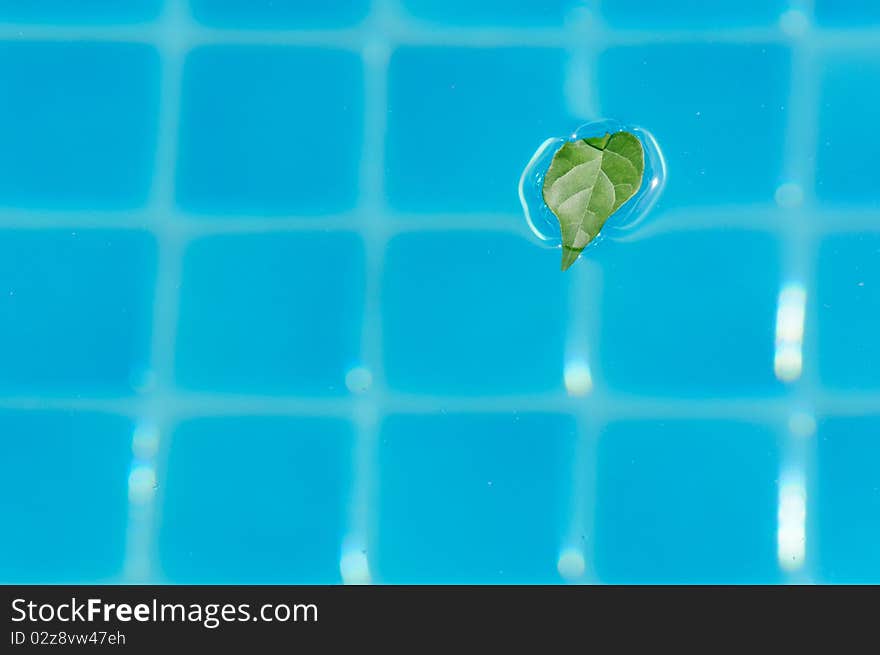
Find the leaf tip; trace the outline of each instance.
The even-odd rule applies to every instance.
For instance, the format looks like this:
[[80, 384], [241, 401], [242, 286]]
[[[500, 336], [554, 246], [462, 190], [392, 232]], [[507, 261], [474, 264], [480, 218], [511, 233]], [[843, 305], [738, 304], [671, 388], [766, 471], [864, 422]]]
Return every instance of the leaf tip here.
[[568, 269], [578, 258], [582, 250], [583, 249], [573, 249], [563, 245], [563, 250], [561, 266], [561, 270], [564, 271]]
[[607, 146], [612, 136], [611, 132], [606, 132], [604, 136], [587, 138], [583, 140], [590, 145], [600, 150], [604, 150]]

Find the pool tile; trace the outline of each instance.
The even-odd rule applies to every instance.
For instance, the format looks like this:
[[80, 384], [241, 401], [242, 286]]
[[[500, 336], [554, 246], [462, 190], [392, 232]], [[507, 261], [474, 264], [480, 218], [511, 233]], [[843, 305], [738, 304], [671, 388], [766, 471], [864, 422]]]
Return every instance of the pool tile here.
[[475, 26], [512, 25], [523, 27], [531, 27], [549, 25], [560, 25], [564, 22], [565, 14], [576, 5], [574, 0], [484, 0], [476, 3], [465, 0], [403, 0], [402, 6], [412, 16], [418, 19], [443, 24]]
[[598, 448], [595, 532], [597, 573], [603, 583], [771, 583], [779, 581], [776, 553], [777, 482], [779, 473], [779, 449], [773, 432], [760, 426], [736, 422], [719, 421], [650, 420], [611, 423], [601, 435]]
[[77, 0], [73, 3], [69, 0], [41, 0], [37, 2], [30, 0], [0, 0], [0, 20], [12, 22], [44, 23], [53, 24], [103, 24], [132, 23], [154, 19], [159, 13], [165, 0], [126, 0], [122, 3], [117, 0]]
[[148, 362], [153, 288], [156, 262], [155, 243], [147, 233], [97, 230], [4, 231], [0, 243], [0, 362], [0, 393], [24, 395], [34, 393], [126, 394], [141, 382]]
[[561, 386], [566, 306], [566, 280], [560, 279], [557, 254], [537, 247], [522, 238], [508, 234], [487, 232], [441, 232], [401, 235], [392, 240], [387, 251], [382, 315], [386, 373], [389, 385], [399, 390], [444, 393], [453, 395], [527, 392], [553, 389]]
[[502, 415], [391, 416], [382, 427], [379, 449], [379, 486], [376, 572], [382, 583], [506, 583], [560, 582], [555, 563], [565, 530], [570, 471], [575, 429], [569, 417], [544, 414], [508, 414]]
[[819, 111], [816, 196], [825, 205], [880, 208], [876, 190], [875, 159], [872, 154], [880, 147], [880, 133], [872, 127], [880, 110], [880, 64], [874, 56], [850, 56], [846, 58], [832, 57], [823, 61], [821, 68], [821, 97]]
[[860, 584], [880, 582], [880, 550], [876, 547], [880, 536], [880, 415], [852, 417], [831, 417], [821, 421], [818, 430], [817, 476], [815, 513], [810, 513], [811, 534], [816, 537], [819, 569], [819, 581], [823, 583]]
[[699, 0], [667, 0], [663, 2], [655, 2], [651, 0], [615, 0], [611, 2], [603, 2], [600, 6], [604, 18], [610, 26], [620, 28], [662, 29], [663, 28], [728, 29], [732, 27], [771, 26], [777, 22], [780, 16], [789, 7], [789, 2], [782, 0], [714, 0], [710, 4]]
[[0, 107], [0, 206], [55, 209], [126, 209], [145, 205], [152, 181], [156, 141], [156, 124], [159, 80], [157, 52], [144, 45], [116, 43], [0, 42], [0, 92], [5, 99]]
[[856, 234], [829, 236], [821, 244], [818, 256], [818, 297], [817, 301], [820, 375], [824, 384], [835, 388], [856, 390], [863, 389], [880, 389], [880, 312], [880, 234]]
[[763, 233], [728, 230], [720, 231], [674, 233], [625, 243], [605, 242], [595, 256], [603, 265], [600, 347], [602, 377], [612, 389], [659, 396], [702, 397], [765, 395], [780, 390], [773, 371], [776, 307], [780, 281], [779, 245], [775, 238]]
[[824, 26], [839, 27], [860, 27], [880, 23], [880, 5], [874, 0], [814, 0], [814, 13], [817, 23]]
[[3, 524], [0, 530], [0, 582], [37, 584], [110, 582], [122, 574], [125, 553], [132, 424], [123, 417], [91, 413], [2, 411], [0, 415], [0, 514]]
[[161, 510], [159, 549], [163, 573], [170, 582], [204, 584], [339, 583], [339, 560], [350, 476], [351, 428], [344, 422], [332, 419], [249, 416], [194, 419], [181, 424], [173, 434], [164, 468], [160, 470]]
[[389, 201], [395, 209], [418, 212], [453, 212], [506, 211], [520, 213], [517, 191], [518, 177], [536, 149], [546, 138], [569, 133], [579, 123], [565, 114], [563, 69], [564, 51], [538, 48], [497, 49], [404, 47], [395, 51], [390, 61], [386, 188]]
[[602, 114], [648, 129], [657, 139], [668, 165], [668, 182], [659, 208], [729, 203], [771, 203], [782, 175], [782, 158], [789, 94], [789, 56], [784, 48], [772, 46], [711, 44], [614, 47], [600, 55], [598, 67]]
[[272, 233], [216, 236], [195, 241], [185, 253], [175, 371], [180, 385], [193, 389], [279, 394], [290, 393], [329, 395], [345, 393], [345, 374], [359, 354], [363, 296], [363, 254], [361, 242], [354, 234], [338, 233]]
[[273, 46], [208, 46], [195, 49], [187, 58], [184, 71], [179, 160], [177, 170], [177, 201], [183, 209], [198, 213], [275, 215], [290, 214], [327, 214], [351, 209], [356, 203], [362, 134], [363, 90], [360, 58], [352, 53], [322, 49]]

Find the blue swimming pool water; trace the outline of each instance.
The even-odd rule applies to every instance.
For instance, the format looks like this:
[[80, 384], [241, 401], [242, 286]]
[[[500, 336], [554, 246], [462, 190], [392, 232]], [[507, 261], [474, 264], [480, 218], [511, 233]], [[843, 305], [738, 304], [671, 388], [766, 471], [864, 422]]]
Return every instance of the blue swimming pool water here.
[[[0, 553], [0, 582], [338, 583], [579, 582], [880, 582], [880, 204], [874, 179], [880, 105], [880, 11], [873, 2], [817, 0], [712, 2], [619, 0], [492, 1], [360, 0], [332, 3], [255, 0], [156, 0], [29, 3], [0, 1]], [[558, 256], [530, 233], [518, 199], [519, 176], [541, 143], [605, 116], [652, 132], [669, 167], [666, 186], [650, 217], [619, 239], [602, 241], [563, 275]]]

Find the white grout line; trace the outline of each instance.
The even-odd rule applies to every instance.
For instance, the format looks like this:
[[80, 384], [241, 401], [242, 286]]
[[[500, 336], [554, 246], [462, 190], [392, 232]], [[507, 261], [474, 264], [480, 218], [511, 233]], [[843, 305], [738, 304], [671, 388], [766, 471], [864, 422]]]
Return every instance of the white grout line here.
[[[385, 36], [392, 46], [412, 45], [488, 48], [511, 47], [531, 47], [570, 48], [579, 46], [578, 36], [564, 26], [543, 28], [486, 26], [448, 26], [391, 14], [385, 24]], [[187, 42], [192, 48], [202, 45], [276, 45], [310, 47], [324, 47], [360, 51], [372, 39], [369, 20], [360, 25], [333, 29], [295, 29], [225, 28], [194, 24], [190, 26]], [[155, 44], [167, 37], [164, 20], [131, 25], [61, 25], [0, 22], [0, 41], [81, 41]], [[781, 26], [700, 29], [608, 29], [605, 35], [605, 46], [637, 46], [646, 45], [719, 43], [740, 44], [786, 44], [789, 36]], [[873, 27], [838, 28], [817, 27], [810, 36], [816, 48], [823, 50], [878, 52], [880, 48], [880, 29]]]
[[576, 421], [577, 435], [572, 463], [571, 484], [566, 542], [562, 545], [558, 568], [561, 574], [571, 582], [594, 583], [598, 581], [595, 566], [595, 537], [596, 473], [597, 469], [596, 452], [597, 443], [610, 406], [607, 391], [601, 383], [596, 384], [597, 371], [601, 375], [596, 356], [598, 352], [597, 342], [600, 330], [602, 275], [601, 266], [586, 259], [571, 268], [566, 346], [563, 377], [567, 393], [571, 399], [571, 412]]
[[816, 235], [808, 227], [802, 216], [815, 206], [815, 168], [819, 94], [815, 56], [811, 43], [812, 0], [794, 0], [780, 22], [791, 38], [791, 64], [790, 96], [787, 106], [788, 123], [785, 136], [784, 163], [785, 180], [776, 193], [777, 202], [790, 218], [785, 224], [783, 243], [783, 277], [777, 316], [774, 366], [777, 377], [791, 387], [789, 416], [781, 426], [784, 435], [779, 480], [779, 496], [777, 542], [779, 564], [789, 583], [809, 582], [813, 577], [812, 544], [808, 542], [806, 523], [809, 503], [807, 498], [813, 436], [809, 427], [815, 409], [818, 381], [815, 376], [816, 361], [813, 334], [805, 343], [805, 337], [816, 324], [804, 324], [808, 309], [816, 306], [814, 270]]
[[[384, 241], [400, 234], [439, 231], [480, 231], [509, 233], [528, 238], [530, 233], [520, 215], [506, 213], [404, 214], [386, 210], [371, 212], [362, 207], [349, 213], [320, 216], [202, 216], [184, 213], [174, 207], [164, 211], [157, 219], [157, 209], [137, 210], [130, 212], [102, 211], [55, 211], [0, 209], [0, 229], [29, 230], [155, 230], [158, 222], [183, 244], [195, 239], [218, 235], [248, 233], [323, 232], [364, 232], [367, 221]], [[880, 210], [845, 208], [838, 209], [809, 207], [803, 204], [795, 212], [775, 205], [749, 205], [690, 207], [662, 211], [662, 220], [654, 220], [627, 240], [639, 240], [670, 233], [724, 229], [754, 230], [785, 237], [795, 230], [805, 238], [819, 239], [827, 235], [857, 232], [880, 232]], [[801, 192], [788, 185], [783, 191], [790, 193]]]
[[184, 50], [180, 46], [186, 27], [186, 18], [182, 2], [168, 2], [161, 20], [158, 45], [162, 64], [160, 97], [158, 142], [149, 212], [157, 242], [157, 261], [149, 369], [140, 391], [142, 400], [136, 419], [129, 489], [129, 519], [124, 577], [126, 581], [139, 583], [153, 581], [160, 577], [155, 549], [157, 517], [156, 495], [157, 481], [157, 462], [162, 440], [171, 426], [166, 399], [173, 391], [173, 361], [183, 243], [174, 227], [174, 180], [180, 110], [181, 81]]
[[[627, 394], [607, 390], [601, 406], [595, 402], [590, 413], [598, 423], [620, 419], [669, 419], [720, 420], [746, 417], [763, 422], [784, 422], [791, 418], [792, 400], [788, 395], [705, 399]], [[162, 405], [164, 417], [172, 421], [203, 416], [235, 416], [247, 414], [289, 416], [353, 418], [362, 404], [358, 397], [294, 396], [262, 396], [256, 395], [188, 392], [177, 390], [168, 394], [152, 393], [153, 398]], [[481, 396], [444, 396], [412, 394], [388, 391], [380, 395], [383, 414], [426, 414], [441, 411], [447, 413], [576, 413], [583, 410], [583, 398], [570, 396], [561, 391], [544, 394]], [[0, 396], [0, 408], [8, 410], [95, 411], [134, 417], [143, 415], [143, 401], [137, 397], [23, 396]], [[880, 391], [856, 392], [841, 390], [818, 392], [813, 396], [812, 405], [817, 413], [825, 415], [854, 416], [876, 412], [880, 404]]]
[[[594, 564], [594, 531], [596, 447], [601, 425], [597, 407], [605, 406], [604, 388], [594, 385], [596, 362], [592, 359], [599, 330], [599, 317], [601, 309], [601, 267], [585, 258], [569, 270], [568, 319], [563, 367], [563, 379], [566, 392], [572, 399], [577, 432], [571, 470], [568, 510], [569, 514], [563, 542], [560, 547], [557, 569], [564, 579], [574, 583], [593, 583], [598, 581]], [[596, 59], [604, 44], [605, 35], [598, 13], [598, 0], [592, 0], [572, 9], [568, 17], [568, 27], [571, 45], [565, 83], [566, 96], [569, 112], [583, 121], [594, 120], [600, 116]]]
[[359, 180], [361, 199], [360, 220], [365, 252], [364, 303], [362, 315], [361, 360], [358, 364], [357, 377], [362, 383], [351, 383], [354, 370], [347, 375], [349, 390], [362, 395], [353, 404], [356, 439], [353, 455], [353, 479], [347, 526], [340, 557], [340, 573], [345, 584], [365, 584], [374, 581], [370, 566], [370, 537], [375, 510], [376, 478], [376, 447], [383, 408], [384, 382], [381, 323], [381, 289], [387, 233], [381, 218], [385, 212], [384, 195], [384, 173], [387, 102], [387, 73], [391, 49], [386, 37], [389, 25], [393, 23], [393, 5], [386, 0], [374, 0], [367, 24], [371, 38], [364, 42], [362, 52], [365, 106], [362, 149]]

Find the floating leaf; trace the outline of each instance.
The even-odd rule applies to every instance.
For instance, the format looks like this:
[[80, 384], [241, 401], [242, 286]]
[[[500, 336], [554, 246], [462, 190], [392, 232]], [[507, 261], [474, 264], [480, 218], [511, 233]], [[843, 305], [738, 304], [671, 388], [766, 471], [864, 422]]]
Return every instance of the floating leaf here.
[[569, 268], [589, 242], [596, 237], [608, 218], [622, 205], [636, 193], [641, 186], [644, 169], [644, 152], [638, 137], [628, 132], [618, 132], [613, 134], [567, 142], [555, 153], [544, 179], [543, 190], [544, 201], [559, 220], [562, 238], [562, 270]]

